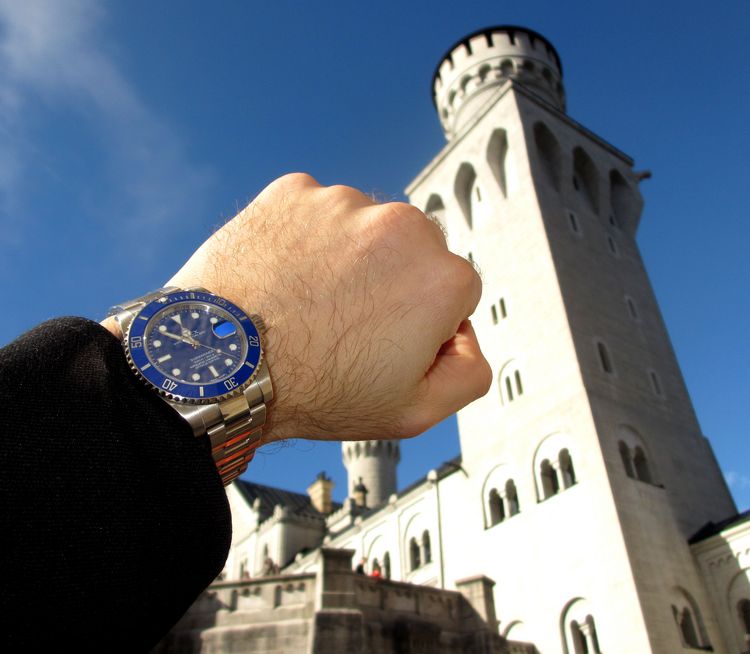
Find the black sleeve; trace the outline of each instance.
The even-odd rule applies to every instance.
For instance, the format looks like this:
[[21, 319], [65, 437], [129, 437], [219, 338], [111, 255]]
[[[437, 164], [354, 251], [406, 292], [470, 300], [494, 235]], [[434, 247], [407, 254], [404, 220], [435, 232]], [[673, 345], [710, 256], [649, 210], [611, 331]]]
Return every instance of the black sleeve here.
[[38, 651], [43, 644], [54, 644], [54, 651], [144, 652], [155, 645], [222, 569], [232, 537], [228, 502], [205, 439], [195, 438], [187, 424], [129, 371], [120, 342], [97, 323], [78, 318], [64, 318], [46, 322], [0, 350], [0, 615], [4, 625], [0, 630], [0, 651]]

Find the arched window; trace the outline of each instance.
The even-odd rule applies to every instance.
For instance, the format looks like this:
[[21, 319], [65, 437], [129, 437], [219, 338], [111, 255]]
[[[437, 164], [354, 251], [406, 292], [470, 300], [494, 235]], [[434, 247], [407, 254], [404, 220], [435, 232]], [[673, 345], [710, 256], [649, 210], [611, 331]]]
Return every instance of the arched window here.
[[514, 481], [511, 479], [506, 482], [506, 498], [508, 505], [508, 514], [512, 517], [520, 512], [520, 507], [516, 487]]
[[533, 467], [536, 486], [537, 500], [541, 502], [576, 484], [578, 480], [574, 464], [574, 456], [577, 450], [573, 439], [563, 432], [555, 432], [542, 439], [535, 451], [533, 459]]
[[504, 59], [500, 65], [500, 70], [502, 75], [506, 77], [512, 75], [514, 71], [514, 67], [513, 62], [509, 59]]
[[613, 369], [612, 362], [609, 352], [606, 346], [603, 342], [599, 341], [597, 344], [597, 350], [599, 357], [600, 363], [603, 371], [609, 374], [613, 373]]
[[576, 483], [575, 473], [572, 459], [567, 449], [562, 449], [559, 454], [559, 464], [564, 488], [568, 488]]
[[429, 531], [425, 530], [422, 535], [422, 539], [423, 557], [424, 564], [428, 564], [432, 561], [431, 544]]
[[636, 477], [640, 480], [647, 483], [652, 483], [652, 478], [646, 457], [642, 448], [636, 446], [633, 458], [633, 463]]
[[509, 361], [502, 368], [500, 374], [500, 388], [501, 398], [503, 405], [507, 405], [522, 396], [524, 392], [523, 380], [520, 371], [514, 361]]
[[575, 654], [589, 654], [588, 644], [587, 643], [580, 626], [574, 619], [570, 624], [570, 630]]
[[543, 489], [543, 498], [546, 499], [551, 497], [559, 492], [559, 484], [556, 473], [548, 459], [542, 460], [540, 472]]
[[390, 556], [389, 552], [385, 552], [383, 559], [383, 574], [385, 579], [391, 579], [391, 565]]
[[594, 618], [590, 612], [590, 603], [585, 598], [577, 598], [569, 603], [563, 613], [561, 625], [563, 629], [564, 650], [570, 654], [601, 654]]
[[418, 569], [421, 565], [421, 560], [419, 544], [417, 542], [416, 538], [412, 537], [409, 543], [410, 563], [410, 567], [412, 571]]
[[693, 617], [691, 612], [687, 607], [681, 613], [679, 625], [684, 644], [688, 645], [690, 647], [700, 648], [700, 643], [697, 634]]
[[503, 521], [505, 517], [505, 513], [503, 505], [502, 499], [496, 489], [492, 489], [489, 494], [489, 505], [490, 525], [493, 526]]
[[738, 602], [737, 609], [741, 627], [746, 635], [750, 637], [750, 600], [746, 599], [743, 599]]
[[599, 204], [598, 175], [597, 170], [588, 154], [581, 147], [576, 147], [573, 152], [573, 165], [574, 171], [573, 184], [575, 189], [582, 194], [588, 207], [594, 212], [598, 214]]
[[625, 470], [627, 476], [631, 478], [635, 478], [631, 457], [630, 449], [623, 441], [619, 441], [618, 447], [623, 466]]
[[707, 649], [710, 645], [707, 632], [697, 604], [691, 595], [684, 589], [677, 587], [672, 590], [673, 601], [672, 610], [676, 625], [682, 642], [684, 646], [700, 649]]
[[537, 154], [543, 174], [542, 178], [546, 180], [555, 190], [560, 191], [560, 185], [562, 166], [562, 161], [561, 150], [557, 140], [550, 130], [544, 123], [539, 122], [534, 125], [534, 136]]
[[504, 197], [507, 197], [508, 193], [506, 178], [506, 158], [508, 150], [508, 143], [506, 130], [498, 128], [493, 133], [490, 139], [487, 150], [487, 160], [496, 182], [500, 188]]
[[473, 226], [472, 207], [472, 192], [474, 189], [476, 178], [476, 174], [472, 166], [468, 163], [464, 162], [460, 166], [455, 179], [454, 186], [454, 192], [467, 224], [470, 230]]

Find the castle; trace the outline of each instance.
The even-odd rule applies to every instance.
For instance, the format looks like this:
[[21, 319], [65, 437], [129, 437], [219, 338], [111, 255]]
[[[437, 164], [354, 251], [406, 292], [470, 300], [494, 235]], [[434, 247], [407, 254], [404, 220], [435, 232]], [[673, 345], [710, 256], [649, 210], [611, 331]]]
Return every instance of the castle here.
[[[490, 393], [458, 413], [461, 454], [397, 493], [398, 441], [344, 442], [341, 449], [349, 477], [349, 497], [342, 506], [331, 501], [331, 482], [321, 474], [305, 496], [239, 480], [228, 489], [234, 524], [234, 538], [222, 585], [274, 573], [269, 560], [281, 566], [279, 579], [312, 579], [321, 564], [321, 551], [350, 550], [385, 578], [450, 591], [479, 578], [489, 610], [477, 609], [491, 630], [520, 649], [548, 654], [670, 654], [700, 650], [731, 654], [750, 651], [750, 513], [738, 514], [707, 439], [703, 437], [635, 240], [643, 204], [638, 185], [647, 174], [633, 169], [633, 160], [566, 114], [561, 60], [547, 39], [526, 28], [501, 26], [475, 32], [454, 45], [441, 60], [433, 78], [434, 103], [448, 143], [406, 189], [411, 202], [444, 224], [451, 250], [473, 261], [481, 271], [485, 290], [472, 322], [495, 377]], [[280, 582], [271, 608], [280, 607], [301, 587]], [[236, 611], [244, 599], [235, 595], [217, 610]]]

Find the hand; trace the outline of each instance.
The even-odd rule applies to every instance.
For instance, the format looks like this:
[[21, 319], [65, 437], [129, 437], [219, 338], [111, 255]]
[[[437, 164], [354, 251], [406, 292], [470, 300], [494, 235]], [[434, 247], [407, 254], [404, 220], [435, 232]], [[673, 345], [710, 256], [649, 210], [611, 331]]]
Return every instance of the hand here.
[[415, 436], [488, 391], [492, 370], [482, 355], [469, 319], [479, 300], [482, 283], [470, 263], [448, 251], [442, 230], [419, 210], [405, 203], [378, 204], [354, 189], [342, 186], [322, 187], [306, 174], [291, 174], [274, 181], [253, 202], [205, 242], [167, 285], [183, 287], [202, 286], [261, 316], [269, 329], [264, 337], [264, 349], [276, 395], [264, 433], [264, 441], [295, 437], [326, 439], [370, 439]]

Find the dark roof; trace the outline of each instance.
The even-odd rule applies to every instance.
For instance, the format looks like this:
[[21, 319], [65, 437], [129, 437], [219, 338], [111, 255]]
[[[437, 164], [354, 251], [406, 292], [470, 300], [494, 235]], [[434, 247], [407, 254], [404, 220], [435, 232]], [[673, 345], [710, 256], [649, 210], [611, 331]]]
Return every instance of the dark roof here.
[[[235, 483], [238, 489], [248, 504], [252, 506], [256, 498], [260, 498], [260, 521], [264, 520], [271, 516], [276, 505], [280, 505], [288, 510], [291, 514], [296, 515], [324, 519], [326, 516], [315, 509], [308, 495], [251, 482], [239, 479]], [[333, 506], [334, 511], [342, 506], [334, 501]]]
[[698, 530], [688, 541], [689, 544], [693, 544], [709, 538], [728, 528], [750, 520], [750, 510], [748, 510], [730, 517], [717, 523], [710, 521]]
[[435, 95], [434, 88], [435, 80], [440, 76], [440, 68], [443, 62], [447, 59], [452, 59], [452, 54], [454, 50], [462, 44], [469, 49], [469, 41], [478, 36], [484, 35], [490, 43], [491, 33], [502, 32], [508, 33], [512, 37], [515, 32], [522, 32], [528, 35], [532, 42], [537, 40], [544, 44], [545, 48], [552, 54], [558, 66], [562, 78], [563, 72], [562, 64], [558, 53], [552, 44], [542, 35], [530, 29], [524, 27], [511, 25], [498, 25], [480, 29], [473, 32], [454, 43], [445, 53], [440, 59], [433, 74], [431, 82], [431, 90], [434, 104], [435, 102]]

